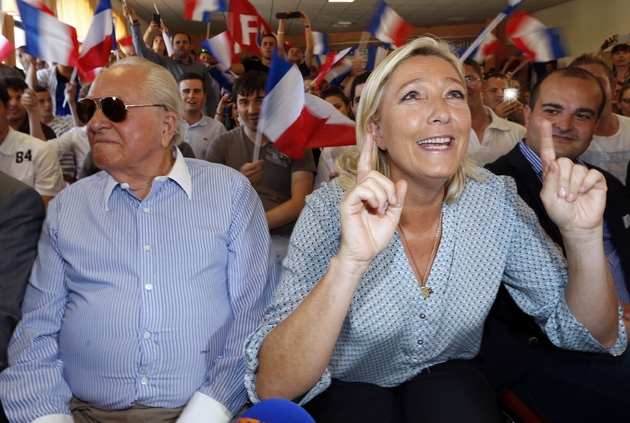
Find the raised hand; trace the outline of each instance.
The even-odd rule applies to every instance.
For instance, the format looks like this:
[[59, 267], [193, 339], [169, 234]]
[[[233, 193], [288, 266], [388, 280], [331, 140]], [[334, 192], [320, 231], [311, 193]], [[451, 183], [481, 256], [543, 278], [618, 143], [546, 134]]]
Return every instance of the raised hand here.
[[605, 178], [599, 171], [577, 164], [567, 158], [556, 158], [552, 133], [551, 123], [545, 120], [541, 126], [541, 140], [540, 153], [543, 169], [543, 187], [541, 193], [541, 198], [548, 214], [561, 231], [565, 238], [569, 233], [577, 235], [601, 228], [606, 201], [606, 194], [607, 188]]
[[403, 207], [408, 183], [402, 179], [395, 184], [388, 178], [379, 172], [372, 170], [372, 164], [373, 136], [368, 133], [364, 142], [357, 166], [357, 184], [346, 193], [339, 206], [341, 225], [341, 244], [338, 256], [351, 261], [365, 267], [372, 261], [374, 257], [384, 250], [389, 243], [398, 224]]

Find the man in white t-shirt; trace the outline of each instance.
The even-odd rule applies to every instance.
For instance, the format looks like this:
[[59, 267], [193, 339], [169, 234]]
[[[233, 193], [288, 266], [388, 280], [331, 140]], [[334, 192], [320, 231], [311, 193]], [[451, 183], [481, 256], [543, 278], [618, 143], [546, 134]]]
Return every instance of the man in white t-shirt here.
[[472, 59], [467, 59], [464, 63], [464, 69], [468, 95], [467, 99], [471, 114], [471, 123], [470, 138], [466, 154], [479, 166], [494, 162], [498, 158], [508, 153], [519, 141], [525, 137], [526, 129], [520, 125], [498, 116], [490, 107], [484, 105], [482, 94], [486, 89], [486, 81], [482, 80], [481, 70], [478, 64]]
[[615, 92], [616, 82], [609, 67], [601, 59], [585, 54], [575, 59], [569, 66], [579, 67], [592, 73], [600, 82], [604, 88], [606, 95], [606, 103], [595, 131], [592, 142], [586, 152], [581, 155], [580, 159], [607, 171], [619, 179], [625, 184], [628, 164], [630, 160], [630, 118], [612, 112], [612, 93]]
[[34, 188], [38, 191], [44, 201], [45, 205], [64, 187], [61, 169], [54, 149], [45, 142], [15, 130], [8, 125], [7, 110], [10, 97], [5, 87], [0, 84], [0, 170]]

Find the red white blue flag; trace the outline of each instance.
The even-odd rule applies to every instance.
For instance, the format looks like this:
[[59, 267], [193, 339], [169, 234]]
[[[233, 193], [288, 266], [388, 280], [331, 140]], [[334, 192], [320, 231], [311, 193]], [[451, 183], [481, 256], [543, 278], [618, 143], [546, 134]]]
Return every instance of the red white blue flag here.
[[404, 44], [405, 40], [413, 32], [413, 27], [403, 19], [390, 7], [382, 0], [378, 5], [376, 11], [368, 28], [367, 32], [385, 44], [395, 47], [399, 47]]
[[93, 69], [105, 66], [108, 62], [110, 53], [115, 43], [114, 24], [110, 0], [100, 0], [95, 11], [94, 15], [83, 43], [78, 61], [78, 67], [81, 72], [87, 72]]
[[8, 58], [8, 57], [15, 49], [13, 45], [7, 38], [0, 34], [0, 62], [2, 62]]
[[243, 50], [247, 50], [256, 53], [260, 53], [260, 45], [265, 34], [274, 33], [268, 24], [258, 13], [255, 7], [247, 0], [230, 0], [228, 20], [228, 28], [233, 38], [234, 42], [240, 45]]
[[470, 57], [478, 63], [483, 63], [487, 59], [498, 52], [500, 48], [500, 45], [498, 40], [492, 33], [488, 33], [484, 39], [483, 39], [478, 47], [471, 52]]
[[548, 28], [532, 16], [523, 12], [518, 12], [506, 23], [506, 33], [508, 37], [515, 45], [535, 62], [546, 62], [567, 56], [562, 45], [559, 29], [553, 28]]
[[313, 56], [325, 55], [329, 54], [328, 53], [328, 45], [329, 43], [327, 34], [314, 31], [312, 31], [313, 43]]
[[38, 0], [16, 0], [25, 33], [26, 42], [25, 49], [27, 53], [44, 61], [56, 62], [71, 67], [75, 67], [78, 59], [78, 42], [75, 28], [60, 21], [56, 18], [51, 10]]
[[357, 47], [353, 46], [338, 53], [332, 52], [328, 54], [326, 62], [321, 67], [320, 65], [319, 73], [315, 82], [317, 88], [324, 79], [333, 85], [339, 86], [342, 81], [348, 76], [352, 69], [353, 63], [345, 57]]
[[372, 43], [368, 48], [368, 55], [367, 62], [365, 68], [366, 70], [373, 71], [387, 56], [390, 52], [390, 50], [380, 47]]
[[207, 49], [210, 54], [221, 64], [227, 69], [229, 69], [233, 63], [238, 63], [238, 58], [235, 54], [234, 49], [234, 42], [229, 31], [225, 31], [215, 36], [201, 42], [201, 46]]
[[206, 22], [210, 22], [210, 12], [228, 12], [228, 0], [183, 0], [184, 6], [184, 19]]
[[303, 92], [303, 77], [296, 66], [278, 57], [274, 57], [270, 68], [265, 97], [263, 101], [261, 115], [258, 127], [280, 151], [295, 159], [303, 158], [305, 150], [318, 147], [356, 145], [354, 122], [342, 114], [332, 105], [318, 97]]

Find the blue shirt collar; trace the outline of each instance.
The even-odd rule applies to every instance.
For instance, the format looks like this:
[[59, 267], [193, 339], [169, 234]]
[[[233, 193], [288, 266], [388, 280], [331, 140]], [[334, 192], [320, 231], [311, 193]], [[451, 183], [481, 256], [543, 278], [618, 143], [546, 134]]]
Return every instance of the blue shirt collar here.
[[[543, 181], [542, 172], [542, 162], [539, 156], [530, 149], [526, 144], [526, 139], [524, 139], [519, 142], [519, 146], [520, 150], [525, 157], [528, 161], [539, 178], [541, 182]], [[582, 165], [586, 167], [585, 163], [577, 158], [573, 162]]]

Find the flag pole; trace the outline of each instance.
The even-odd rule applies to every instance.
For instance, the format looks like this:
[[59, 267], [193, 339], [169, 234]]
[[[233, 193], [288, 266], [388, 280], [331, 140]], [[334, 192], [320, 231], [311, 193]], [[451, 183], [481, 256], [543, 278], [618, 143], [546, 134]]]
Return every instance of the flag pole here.
[[[77, 72], [78, 72], [78, 68], [75, 66], [73, 69], [69, 82], [71, 85], [76, 80]], [[62, 105], [62, 108], [65, 108], [67, 104], [67, 99], [64, 95], [64, 101]]]
[[481, 33], [469, 47], [460, 58], [460, 62], [464, 62], [472, 53], [483, 41], [499, 24], [503, 19], [509, 15], [512, 11], [516, 9], [523, 0], [509, 1], [510, 5], [504, 11], [500, 12], [488, 26]]

